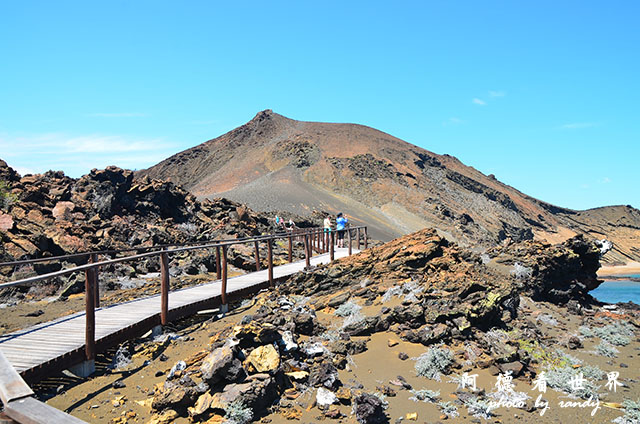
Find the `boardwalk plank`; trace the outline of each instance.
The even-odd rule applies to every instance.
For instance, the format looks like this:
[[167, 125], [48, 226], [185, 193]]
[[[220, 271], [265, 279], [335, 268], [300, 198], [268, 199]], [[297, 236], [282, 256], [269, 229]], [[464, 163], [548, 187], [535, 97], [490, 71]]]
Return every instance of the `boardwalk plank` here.
[[[40, 324], [8, 334], [0, 336], [0, 353], [4, 353], [8, 361], [20, 372], [26, 371], [84, 346], [85, 317], [83, 311]], [[147, 298], [137, 299], [116, 305], [99, 308], [95, 310], [96, 326], [96, 340], [100, 340], [147, 319], [160, 314], [160, 295], [155, 295]], [[221, 282], [217, 280], [192, 287], [185, 287], [169, 293], [169, 310], [171, 311], [200, 302], [219, 298], [221, 291]], [[232, 277], [228, 281], [228, 293], [233, 293], [268, 282], [268, 270], [261, 271]], [[274, 267], [274, 278], [280, 278], [296, 273], [304, 268], [305, 260]], [[324, 254], [311, 258], [311, 264], [327, 263], [330, 255]], [[336, 258], [347, 256], [347, 249], [336, 249]]]
[[5, 404], [5, 413], [13, 419], [23, 424], [40, 424], [44, 423], [53, 424], [80, 424], [85, 422], [37, 400], [31, 397], [27, 397], [22, 399], [16, 400]]

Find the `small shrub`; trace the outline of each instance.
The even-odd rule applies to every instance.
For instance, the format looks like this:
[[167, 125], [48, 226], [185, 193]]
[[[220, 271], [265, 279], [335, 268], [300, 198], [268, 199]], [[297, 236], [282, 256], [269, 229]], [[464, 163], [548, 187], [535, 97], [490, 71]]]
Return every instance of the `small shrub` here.
[[399, 286], [393, 286], [388, 289], [385, 292], [381, 300], [385, 303], [389, 301], [394, 297], [399, 297], [402, 293], [402, 288]]
[[560, 349], [556, 349], [556, 355], [558, 363], [563, 365], [566, 364], [573, 366], [581, 365], [583, 361], [580, 359], [563, 351]]
[[394, 297], [400, 297], [404, 296], [404, 301], [417, 301], [417, 295], [423, 292], [424, 288], [420, 286], [414, 281], [409, 282], [405, 283], [401, 286], [393, 286], [386, 290], [385, 294], [382, 297], [382, 302], [386, 302], [390, 301]]
[[494, 415], [491, 411], [491, 406], [488, 402], [477, 397], [471, 397], [463, 401], [468, 410], [470, 414], [477, 418], [481, 418], [486, 420], [491, 419]]
[[511, 274], [515, 276], [518, 279], [526, 279], [531, 277], [533, 272], [533, 269], [529, 267], [524, 266], [518, 262], [517, 262], [513, 265], [513, 269], [511, 270]]
[[335, 310], [334, 315], [341, 317], [346, 317], [355, 313], [359, 313], [362, 307], [351, 301], [349, 301], [342, 304]]
[[253, 411], [250, 409], [245, 407], [241, 401], [234, 401], [229, 404], [225, 410], [225, 424], [246, 424], [250, 422], [253, 418]]
[[637, 401], [625, 400], [622, 403], [623, 407], [624, 415], [613, 420], [614, 423], [619, 424], [635, 424], [640, 423], [640, 400]]
[[593, 333], [604, 341], [617, 346], [626, 346], [631, 342], [631, 338], [634, 334], [633, 329], [629, 323], [623, 322], [617, 322], [601, 327], [597, 327], [593, 329]]
[[318, 336], [320, 339], [325, 340], [330, 342], [334, 342], [340, 340], [340, 334], [338, 331], [334, 330], [328, 330]]
[[[590, 398], [588, 397], [598, 398], [598, 392], [599, 386], [596, 386], [590, 378], [587, 378], [583, 370], [579, 368], [577, 369], [570, 365], [565, 365], [559, 367], [551, 368], [546, 371], [546, 377], [547, 385], [553, 389], [585, 399]], [[576, 391], [573, 390], [571, 386], [571, 380], [581, 372], [582, 372], [584, 380], [583, 388]]]
[[509, 388], [499, 390], [496, 388], [491, 392], [486, 395], [494, 401], [500, 401], [514, 405], [526, 402], [526, 400], [530, 398], [530, 396], [523, 392], [519, 392], [515, 391], [513, 387], [507, 387]]
[[459, 414], [456, 406], [451, 402], [450, 401], [444, 402], [440, 401], [437, 405], [441, 408], [443, 414], [444, 414], [449, 418], [454, 418], [459, 416]]
[[8, 183], [4, 181], [0, 181], [0, 210], [7, 210], [13, 203], [17, 201], [17, 196], [10, 191], [10, 187]]
[[607, 342], [603, 340], [600, 344], [595, 347], [595, 353], [600, 355], [603, 356], [611, 358], [615, 358], [619, 352], [617, 349]]
[[581, 335], [586, 338], [590, 338], [595, 336], [594, 332], [589, 327], [585, 326], [580, 326], [579, 329], [578, 329]]
[[558, 321], [550, 315], [548, 314], [540, 314], [537, 318], [537, 320], [551, 326], [556, 326], [558, 325]]
[[441, 380], [441, 375], [447, 371], [449, 367], [453, 362], [453, 353], [448, 349], [441, 347], [433, 347], [428, 349], [426, 353], [417, 358], [415, 366], [416, 375], [425, 377], [439, 381]]
[[177, 228], [182, 232], [188, 236], [192, 237], [197, 235], [199, 231], [197, 225], [193, 223], [185, 222], [186, 223], [181, 223], [177, 225]]
[[603, 379], [606, 374], [606, 373], [597, 366], [587, 365], [580, 367], [580, 370], [583, 374], [586, 379], [593, 380], [597, 381]]
[[570, 381], [576, 373], [574, 368], [569, 365], [564, 365], [566, 366], [561, 366], [552, 368], [546, 371], [546, 377], [547, 385], [553, 389], [567, 393], [571, 393], [572, 389], [571, 388]]
[[440, 391], [435, 391], [427, 389], [420, 390], [411, 390], [411, 392], [414, 396], [410, 397], [409, 399], [416, 402], [419, 401], [425, 402], [436, 403], [440, 395]]

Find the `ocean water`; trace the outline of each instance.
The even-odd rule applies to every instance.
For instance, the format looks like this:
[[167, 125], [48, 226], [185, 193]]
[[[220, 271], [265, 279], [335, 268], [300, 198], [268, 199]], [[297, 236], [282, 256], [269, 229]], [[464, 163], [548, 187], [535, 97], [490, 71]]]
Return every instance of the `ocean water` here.
[[[605, 280], [599, 287], [589, 293], [597, 299], [603, 302], [611, 303], [624, 302], [630, 301], [640, 305], [640, 282], [628, 280], [607, 280], [604, 277]], [[640, 274], [635, 274], [633, 275], [629, 275], [628, 277], [640, 278]]]

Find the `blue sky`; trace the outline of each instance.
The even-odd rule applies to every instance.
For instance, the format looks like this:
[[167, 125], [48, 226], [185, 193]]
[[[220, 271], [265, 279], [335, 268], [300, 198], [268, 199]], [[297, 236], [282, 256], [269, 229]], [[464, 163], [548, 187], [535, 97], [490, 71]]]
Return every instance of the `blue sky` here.
[[170, 155], [220, 135], [250, 120], [258, 111], [269, 108], [288, 117], [301, 120], [358, 123], [371, 126], [437, 153], [446, 153], [530, 195], [561, 206], [580, 209], [612, 204], [629, 204], [640, 208], [637, 165], [640, 154], [640, 31], [637, 24], [639, 1], [451, 1], [403, 2], [314, 2], [112, 1], [94, 2], [0, 1], [0, 157], [23, 173], [59, 169], [74, 177], [111, 164], [134, 169], [146, 168]]

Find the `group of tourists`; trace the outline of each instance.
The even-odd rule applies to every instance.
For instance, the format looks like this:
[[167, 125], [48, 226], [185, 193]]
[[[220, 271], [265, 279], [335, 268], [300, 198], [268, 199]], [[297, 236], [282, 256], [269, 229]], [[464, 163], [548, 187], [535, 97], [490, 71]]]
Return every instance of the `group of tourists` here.
[[[335, 228], [337, 233], [337, 247], [344, 247], [344, 240], [345, 230], [348, 224], [347, 218], [340, 212], [336, 217], [336, 224]], [[332, 223], [330, 215], [326, 215], [323, 225], [325, 233], [330, 233], [332, 229]]]
[[[335, 230], [337, 233], [337, 247], [344, 247], [344, 238], [346, 229], [348, 225], [348, 220], [341, 212], [336, 215], [335, 222]], [[284, 218], [283, 218], [275, 214], [274, 221], [276, 230], [281, 230], [291, 231], [298, 227], [291, 218], [286, 224]], [[330, 215], [326, 215], [323, 224], [325, 234], [326, 233], [330, 233], [333, 228], [332, 220]]]
[[285, 223], [285, 219], [277, 215], [276, 214], [274, 220], [276, 229], [283, 229], [289, 231], [290, 231], [296, 228], [295, 222], [291, 219], [289, 219], [288, 223]]

